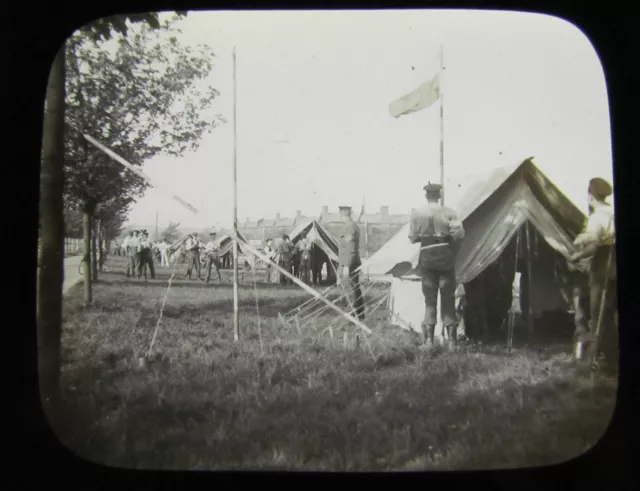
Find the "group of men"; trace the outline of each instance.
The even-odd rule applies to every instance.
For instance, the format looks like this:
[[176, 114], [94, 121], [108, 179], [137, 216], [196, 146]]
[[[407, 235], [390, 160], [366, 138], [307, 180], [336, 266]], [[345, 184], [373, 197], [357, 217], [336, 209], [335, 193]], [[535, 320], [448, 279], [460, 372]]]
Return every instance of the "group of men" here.
[[122, 246], [128, 259], [126, 274], [127, 278], [132, 277], [136, 278], [136, 271], [138, 280], [144, 275], [144, 278], [147, 279], [147, 267], [153, 280], [155, 277], [155, 271], [153, 257], [153, 244], [149, 239], [149, 233], [145, 230], [135, 230], [130, 232], [126, 238], [122, 241]]
[[[210, 240], [205, 245], [200, 241], [197, 233], [189, 234], [187, 237], [183, 247], [187, 254], [187, 279], [191, 279], [194, 268], [199, 279], [208, 283], [210, 280], [212, 269], [215, 269], [218, 278], [218, 282], [222, 284], [222, 278], [220, 270], [220, 259], [219, 254], [220, 250], [219, 245], [216, 239], [217, 233], [214, 231], [209, 234]], [[206, 278], [202, 278], [200, 258], [203, 251], [206, 257], [205, 264]]]
[[[303, 237], [294, 245], [287, 234], [283, 234], [282, 239], [277, 247], [274, 247], [273, 239], [268, 239], [264, 248], [264, 254], [271, 260], [276, 260], [279, 266], [306, 284], [319, 284], [322, 276], [322, 269], [325, 262], [328, 262], [324, 255], [318, 253], [318, 249], [314, 247], [313, 241], [308, 237]], [[271, 266], [267, 263], [267, 280], [270, 282], [278, 282], [282, 284], [291, 284], [291, 280], [287, 278], [284, 274], [274, 275]]]

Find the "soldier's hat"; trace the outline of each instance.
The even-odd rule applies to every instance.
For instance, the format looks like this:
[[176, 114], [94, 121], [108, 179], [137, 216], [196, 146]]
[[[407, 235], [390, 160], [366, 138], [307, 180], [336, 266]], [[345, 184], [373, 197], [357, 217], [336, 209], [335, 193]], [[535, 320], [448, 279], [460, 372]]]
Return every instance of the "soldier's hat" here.
[[602, 178], [597, 177], [590, 180], [589, 184], [588, 191], [591, 194], [600, 201], [603, 201], [611, 195], [613, 191], [611, 184]]
[[431, 184], [430, 182], [422, 188], [428, 194], [434, 194], [432, 195], [440, 194], [443, 188], [443, 186], [439, 184], [435, 183]]
[[282, 237], [282, 239], [287, 239], [290, 237], [286, 234], [283, 234]]
[[211, 236], [217, 235], [217, 232], [216, 231], [212, 231], [208, 234]]
[[344, 205], [345, 206], [339, 206], [339, 210], [342, 211], [351, 211], [353, 207]]

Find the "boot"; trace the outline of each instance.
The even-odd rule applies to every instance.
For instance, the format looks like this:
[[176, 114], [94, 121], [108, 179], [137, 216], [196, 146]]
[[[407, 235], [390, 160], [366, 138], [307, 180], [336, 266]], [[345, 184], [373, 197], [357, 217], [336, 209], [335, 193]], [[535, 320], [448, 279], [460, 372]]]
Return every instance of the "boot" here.
[[426, 345], [430, 346], [434, 346], [435, 344], [435, 325], [423, 325], [424, 343]]
[[457, 345], [457, 326], [455, 325], [450, 325], [446, 327], [448, 337], [449, 347], [454, 349]]

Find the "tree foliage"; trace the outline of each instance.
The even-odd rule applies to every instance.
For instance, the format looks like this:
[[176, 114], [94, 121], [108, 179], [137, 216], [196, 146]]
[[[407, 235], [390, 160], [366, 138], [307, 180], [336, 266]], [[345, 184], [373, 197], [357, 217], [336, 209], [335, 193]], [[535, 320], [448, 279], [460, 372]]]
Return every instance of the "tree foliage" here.
[[171, 243], [176, 241], [182, 237], [179, 227], [181, 223], [175, 222], [170, 222], [168, 226], [160, 233], [162, 237], [166, 238], [167, 242]]
[[100, 24], [77, 32], [67, 43], [66, 57], [67, 61], [65, 132], [65, 152], [66, 192], [71, 198], [92, 206], [114, 198], [134, 198], [146, 191], [146, 183], [86, 141], [82, 134], [92, 135], [135, 166], [159, 154], [179, 155], [198, 148], [201, 138], [223, 120], [221, 116], [205, 114], [219, 92], [203, 83], [212, 70], [213, 53], [206, 47], [191, 48], [180, 44], [171, 21], [133, 26], [119, 19], [118, 31], [111, 40], [105, 42]]

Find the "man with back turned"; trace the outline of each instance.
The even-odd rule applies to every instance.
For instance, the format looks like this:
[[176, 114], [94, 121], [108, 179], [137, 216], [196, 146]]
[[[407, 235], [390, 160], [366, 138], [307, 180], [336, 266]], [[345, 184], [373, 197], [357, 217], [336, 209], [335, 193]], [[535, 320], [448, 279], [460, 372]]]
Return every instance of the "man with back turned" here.
[[425, 318], [423, 323], [424, 343], [434, 345], [434, 334], [437, 321], [437, 297], [440, 290], [442, 317], [451, 346], [456, 346], [458, 321], [455, 308], [455, 298], [456, 282], [454, 261], [458, 243], [464, 236], [464, 229], [455, 211], [438, 204], [442, 191], [442, 185], [429, 183], [423, 188], [426, 194], [427, 204], [411, 214], [409, 240], [413, 243], [420, 243], [419, 269], [422, 280], [422, 289], [425, 301]]

